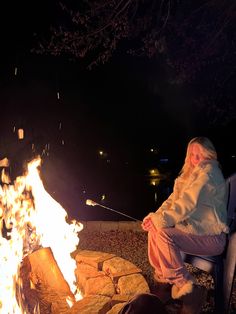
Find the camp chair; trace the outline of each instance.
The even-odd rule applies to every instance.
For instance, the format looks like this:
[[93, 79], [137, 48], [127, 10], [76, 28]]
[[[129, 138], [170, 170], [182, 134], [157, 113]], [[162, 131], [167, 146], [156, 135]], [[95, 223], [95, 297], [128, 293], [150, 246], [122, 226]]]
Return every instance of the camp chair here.
[[191, 264], [196, 267], [211, 274], [213, 278], [214, 282], [214, 291], [215, 313], [228, 313], [230, 306], [236, 262], [236, 216], [236, 172], [226, 180], [228, 187], [229, 192], [227, 209], [228, 213], [228, 224], [230, 228], [230, 232], [228, 236], [225, 251], [221, 255], [213, 256], [199, 256], [188, 254], [183, 253], [183, 257], [185, 262]]
[[229, 177], [227, 181], [229, 185], [229, 190], [228, 213], [228, 224], [230, 228], [230, 233], [228, 239], [226, 255], [224, 266], [223, 291], [224, 299], [224, 312], [229, 313], [230, 308], [230, 304], [232, 293], [235, 275], [236, 257], [236, 173]]

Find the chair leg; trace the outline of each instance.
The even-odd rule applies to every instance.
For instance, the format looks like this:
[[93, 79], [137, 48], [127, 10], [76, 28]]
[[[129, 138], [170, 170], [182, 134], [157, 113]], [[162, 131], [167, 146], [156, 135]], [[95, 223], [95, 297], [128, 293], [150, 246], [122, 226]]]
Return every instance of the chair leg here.
[[220, 314], [224, 313], [224, 306], [223, 287], [223, 273], [224, 267], [223, 262], [223, 258], [219, 258], [219, 259], [218, 263], [215, 264], [213, 272], [214, 284], [214, 297], [215, 309], [215, 313], [219, 313]]
[[228, 246], [226, 260], [225, 259], [224, 272], [224, 289], [223, 287], [224, 293], [224, 298], [225, 302], [224, 307], [224, 313], [229, 313], [230, 305], [231, 298], [234, 280], [235, 275], [236, 259], [236, 252], [235, 248], [236, 242], [236, 233], [235, 233], [231, 235]]

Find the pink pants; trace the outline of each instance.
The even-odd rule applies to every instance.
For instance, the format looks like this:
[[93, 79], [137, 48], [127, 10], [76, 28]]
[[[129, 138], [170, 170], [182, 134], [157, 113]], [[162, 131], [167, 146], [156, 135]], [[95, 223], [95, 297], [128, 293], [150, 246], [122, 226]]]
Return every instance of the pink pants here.
[[148, 254], [150, 263], [155, 270], [155, 273], [160, 277], [169, 280], [169, 282], [177, 285], [178, 286], [182, 286], [185, 282], [191, 278], [191, 276], [187, 270], [186, 265], [185, 267], [180, 251], [196, 255], [218, 255], [222, 253], [224, 249], [226, 241], [226, 236], [223, 232], [219, 235], [206, 235], [202, 236], [185, 233], [175, 228], [164, 228], [154, 231], [149, 231], [148, 236]]

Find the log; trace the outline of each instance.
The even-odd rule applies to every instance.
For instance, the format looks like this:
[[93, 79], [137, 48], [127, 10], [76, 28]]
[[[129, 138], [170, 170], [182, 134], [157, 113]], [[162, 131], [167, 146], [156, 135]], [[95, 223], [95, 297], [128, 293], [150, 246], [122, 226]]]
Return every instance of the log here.
[[71, 291], [69, 286], [62, 273], [58, 266], [53, 254], [51, 248], [47, 247], [48, 248], [41, 248], [25, 257], [28, 261], [30, 265], [30, 271], [29, 278], [33, 284], [38, 289], [45, 291], [52, 291], [66, 297], [70, 297], [74, 302], [75, 300], [74, 294]]

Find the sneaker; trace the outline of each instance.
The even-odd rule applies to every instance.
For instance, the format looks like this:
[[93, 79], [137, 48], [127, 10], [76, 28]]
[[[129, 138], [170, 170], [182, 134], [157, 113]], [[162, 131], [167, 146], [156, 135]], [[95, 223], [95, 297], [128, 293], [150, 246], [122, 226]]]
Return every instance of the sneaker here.
[[188, 280], [190, 281], [186, 281], [183, 285], [179, 287], [174, 284], [172, 287], [171, 291], [171, 295], [173, 299], [178, 299], [187, 294], [191, 293], [193, 290], [193, 286], [194, 284], [192, 280]]

